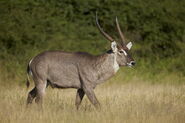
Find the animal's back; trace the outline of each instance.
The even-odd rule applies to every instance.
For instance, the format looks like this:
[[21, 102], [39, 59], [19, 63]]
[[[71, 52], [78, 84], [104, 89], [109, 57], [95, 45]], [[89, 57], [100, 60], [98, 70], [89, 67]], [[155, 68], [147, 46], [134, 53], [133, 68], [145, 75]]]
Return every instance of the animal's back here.
[[31, 65], [31, 69], [33, 73], [36, 76], [40, 79], [44, 80], [48, 80], [52, 83], [58, 86], [67, 88], [71, 87], [76, 88], [80, 88], [81, 86], [79, 76], [78, 66], [79, 62], [81, 65], [90, 65], [90, 63], [95, 56], [93, 56], [87, 53], [80, 52], [74, 53], [59, 51], [48, 51], [41, 53], [33, 58], [30, 65]]

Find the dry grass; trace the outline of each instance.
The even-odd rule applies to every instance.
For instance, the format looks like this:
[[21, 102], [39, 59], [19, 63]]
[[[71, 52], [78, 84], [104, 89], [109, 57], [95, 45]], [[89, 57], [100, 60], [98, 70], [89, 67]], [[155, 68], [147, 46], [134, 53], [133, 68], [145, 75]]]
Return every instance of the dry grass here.
[[0, 122], [11, 123], [63, 123], [128, 123], [183, 123], [185, 120], [185, 85], [171, 85], [173, 84], [161, 85], [163, 84], [154, 85], [143, 83], [133, 83], [129, 84], [105, 84], [102, 86], [96, 88], [96, 94], [102, 106], [102, 110], [95, 110], [86, 97], [85, 98], [79, 111], [76, 110], [74, 104], [75, 98], [75, 94], [76, 90], [70, 89], [64, 90], [52, 89], [48, 88], [46, 94], [44, 104], [44, 110], [42, 111], [34, 104], [28, 109], [25, 108], [25, 102], [27, 94], [27, 91], [25, 87], [15, 86], [17, 87], [0, 87]]

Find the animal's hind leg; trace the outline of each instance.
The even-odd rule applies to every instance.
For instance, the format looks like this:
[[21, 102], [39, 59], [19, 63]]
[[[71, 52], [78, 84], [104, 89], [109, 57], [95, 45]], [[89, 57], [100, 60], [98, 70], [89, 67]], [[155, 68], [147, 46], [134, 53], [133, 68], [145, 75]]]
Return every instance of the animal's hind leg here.
[[78, 111], [79, 107], [79, 106], [81, 103], [85, 93], [84, 92], [82, 89], [78, 89], [77, 91], [75, 104]]
[[33, 100], [36, 96], [36, 87], [32, 89], [28, 94], [27, 101], [27, 105], [32, 103]]
[[41, 81], [37, 83], [39, 84], [36, 85], [36, 87], [37, 92], [35, 102], [38, 103], [42, 108], [43, 99], [45, 92], [47, 82], [46, 81], [44, 82], [45, 81]]

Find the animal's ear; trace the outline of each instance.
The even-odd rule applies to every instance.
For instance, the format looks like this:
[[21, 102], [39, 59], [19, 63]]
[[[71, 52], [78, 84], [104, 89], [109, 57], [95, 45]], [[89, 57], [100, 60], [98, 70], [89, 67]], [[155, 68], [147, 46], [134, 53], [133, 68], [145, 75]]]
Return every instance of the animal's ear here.
[[132, 42], [130, 42], [125, 46], [130, 50], [132, 46]]
[[117, 52], [117, 44], [114, 40], [112, 43], [111, 41], [111, 48], [113, 52]]

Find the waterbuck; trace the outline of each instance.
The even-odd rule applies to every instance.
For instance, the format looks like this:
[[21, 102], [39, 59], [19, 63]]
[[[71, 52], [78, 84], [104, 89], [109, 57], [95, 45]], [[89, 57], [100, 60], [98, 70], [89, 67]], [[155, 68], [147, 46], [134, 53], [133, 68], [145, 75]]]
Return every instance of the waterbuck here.
[[34, 82], [35, 86], [29, 93], [27, 99], [27, 104], [31, 104], [34, 98], [35, 102], [42, 105], [43, 98], [45, 91], [46, 87], [49, 85], [54, 88], [73, 88], [77, 89], [76, 98], [75, 104], [77, 109], [78, 109], [85, 94], [93, 105], [96, 107], [100, 106], [98, 101], [95, 95], [94, 90], [97, 85], [107, 80], [116, 74], [116, 73], [121, 66], [131, 66], [135, 65], [135, 62], [128, 52], [132, 48], [132, 44], [130, 41], [127, 45], [125, 42], [125, 39], [120, 29], [118, 21], [116, 16], [116, 26], [122, 42], [117, 42], [110, 36], [105, 32], [103, 30], [100, 26], [98, 21], [97, 14], [96, 16], [96, 24], [99, 30], [102, 34], [107, 39], [111, 42], [111, 49], [104, 53], [100, 55], [95, 56], [87, 53], [81, 52], [73, 52], [75, 53], [60, 51], [46, 51], [35, 56], [29, 63], [27, 68], [28, 78], [27, 84], [29, 87], [29, 76], [30, 74]]

